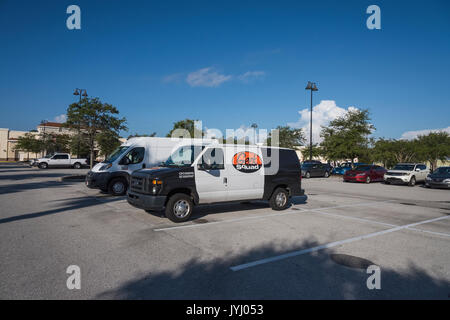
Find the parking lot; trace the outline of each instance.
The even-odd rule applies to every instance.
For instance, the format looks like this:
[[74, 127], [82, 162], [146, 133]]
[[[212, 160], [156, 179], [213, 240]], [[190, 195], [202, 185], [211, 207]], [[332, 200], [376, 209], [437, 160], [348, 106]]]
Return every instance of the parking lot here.
[[[290, 208], [282, 212], [272, 211], [267, 203], [259, 202], [224, 204], [197, 207], [191, 220], [181, 224], [173, 223], [156, 212], [150, 213], [131, 207], [123, 197], [113, 197], [87, 188], [81, 181], [59, 181], [62, 176], [84, 173], [88, 170], [52, 169], [42, 170], [17, 164], [0, 164], [0, 299], [311, 299], [390, 299], [394, 298], [449, 299], [450, 292], [450, 191], [397, 185], [344, 183], [338, 177], [303, 179], [302, 184], [307, 196], [294, 198]], [[75, 264], [81, 269], [81, 290], [69, 290], [66, 285], [67, 277], [66, 268]], [[366, 270], [369, 265], [379, 266], [381, 271], [381, 288], [369, 290], [366, 284], [369, 275]]]

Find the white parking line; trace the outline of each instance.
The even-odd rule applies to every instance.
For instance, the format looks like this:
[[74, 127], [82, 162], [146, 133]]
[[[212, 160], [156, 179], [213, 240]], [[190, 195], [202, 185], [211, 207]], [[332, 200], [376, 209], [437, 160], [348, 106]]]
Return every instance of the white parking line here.
[[450, 218], [450, 216], [444, 216], [436, 218], [427, 220], [410, 224], [404, 225], [381, 231], [360, 236], [338, 241], [310, 248], [292, 252], [284, 254], [247, 263], [231, 267], [230, 269], [233, 271], [237, 271], [256, 266], [297, 256], [312, 252], [321, 250], [337, 246], [348, 243], [370, 238], [381, 235], [394, 232], [399, 230], [406, 229], [419, 225], [437, 221]]
[[229, 223], [242, 221], [246, 220], [267, 218], [270, 217], [274, 217], [292, 214], [302, 212], [307, 212], [315, 210], [321, 210], [341, 208], [349, 207], [368, 206], [375, 205], [379, 205], [382, 203], [387, 203], [393, 200], [387, 200], [389, 201], [377, 202], [368, 202], [352, 204], [327, 207], [316, 208], [312, 209], [306, 209], [295, 207], [293, 209], [289, 209], [282, 213], [278, 213], [247, 217], [232, 219], [210, 222], [202, 224], [188, 224], [177, 226], [154, 229], [153, 231], [166, 231], [179, 229], [192, 228], [202, 227], [224, 223]]

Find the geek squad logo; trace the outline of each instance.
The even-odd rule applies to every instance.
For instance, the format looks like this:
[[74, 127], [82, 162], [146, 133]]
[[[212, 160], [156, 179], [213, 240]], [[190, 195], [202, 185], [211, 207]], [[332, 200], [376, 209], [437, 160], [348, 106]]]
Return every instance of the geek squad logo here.
[[239, 152], [233, 156], [233, 160], [232, 163], [233, 165], [238, 171], [246, 173], [250, 173], [258, 171], [261, 168], [262, 164], [261, 158], [256, 154], [252, 152]]

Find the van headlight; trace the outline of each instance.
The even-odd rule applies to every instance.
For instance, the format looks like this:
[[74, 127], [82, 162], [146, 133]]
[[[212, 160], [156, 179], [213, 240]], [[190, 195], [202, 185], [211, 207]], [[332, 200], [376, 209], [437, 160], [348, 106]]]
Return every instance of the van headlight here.
[[110, 164], [106, 164], [102, 166], [99, 170], [99, 171], [103, 171], [108, 169], [112, 167], [112, 166], [111, 162]]
[[444, 183], [450, 183], [450, 178], [443, 180]]
[[427, 181], [431, 181], [432, 180], [428, 175], [426, 178]]
[[155, 179], [151, 181], [152, 188], [150, 189], [152, 189], [152, 193], [155, 194], [159, 193], [162, 188], [162, 186], [163, 182], [161, 180]]

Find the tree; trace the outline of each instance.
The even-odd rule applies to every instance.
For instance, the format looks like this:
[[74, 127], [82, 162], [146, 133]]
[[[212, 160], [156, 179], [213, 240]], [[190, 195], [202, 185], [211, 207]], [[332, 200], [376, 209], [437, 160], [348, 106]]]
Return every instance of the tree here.
[[[288, 126], [277, 126], [279, 142], [279, 146], [282, 147], [296, 149], [300, 146], [304, 145], [305, 141], [303, 130], [301, 129], [292, 128]], [[267, 140], [267, 145], [272, 145], [272, 140], [273, 136], [271, 131]]]
[[381, 162], [385, 168], [389, 168], [396, 164], [394, 141], [394, 140], [381, 138], [373, 142], [373, 146], [370, 154], [372, 162]]
[[100, 133], [99, 133], [96, 139], [97, 143], [98, 146], [100, 150], [100, 154], [106, 157], [107, 156], [111, 154], [117, 147], [121, 145], [120, 137], [116, 132], [112, 131], [104, 131]]
[[41, 140], [36, 139], [36, 135], [31, 133], [25, 133], [25, 135], [19, 137], [17, 142], [15, 146], [15, 150], [19, 150], [22, 151], [27, 152], [27, 160], [29, 160], [29, 153], [40, 153], [43, 149], [43, 144]]
[[[204, 133], [203, 131], [195, 126], [195, 120], [190, 119], [186, 119], [174, 123], [174, 125], [172, 129], [167, 135], [167, 137], [171, 137], [175, 130], [180, 129], [188, 130], [186, 131], [190, 134], [190, 138], [199, 137], [199, 138], [203, 137]], [[177, 133], [177, 137], [179, 137]]]
[[366, 155], [369, 144], [369, 136], [376, 128], [370, 123], [370, 119], [368, 110], [351, 110], [344, 115], [331, 121], [328, 127], [322, 127], [321, 136], [323, 139], [321, 145], [323, 152], [327, 159], [331, 160], [352, 159]]
[[450, 135], [446, 132], [432, 132], [426, 135], [420, 135], [417, 139], [418, 150], [420, 160], [424, 160], [429, 161], [432, 168], [432, 170], [436, 169], [438, 160], [444, 161], [448, 157], [450, 156]]
[[78, 133], [72, 136], [69, 145], [71, 154], [76, 154], [78, 158], [87, 158], [90, 153], [89, 143], [88, 142], [88, 138], [86, 134], [82, 132]]
[[[313, 144], [312, 149], [312, 157], [315, 158], [322, 156], [323, 152], [321, 147], [317, 144]], [[308, 145], [301, 151], [303, 158], [304, 159], [308, 159], [310, 155], [310, 145]]]
[[126, 119], [116, 117], [119, 113], [118, 109], [110, 104], [103, 103], [97, 98], [85, 98], [78, 103], [74, 103], [69, 106], [67, 110], [67, 119], [66, 124], [72, 128], [80, 128], [86, 136], [90, 152], [90, 166], [92, 169], [94, 158], [94, 154], [96, 138], [101, 132], [106, 131], [114, 132], [118, 134], [120, 130], [127, 130], [126, 123]]

